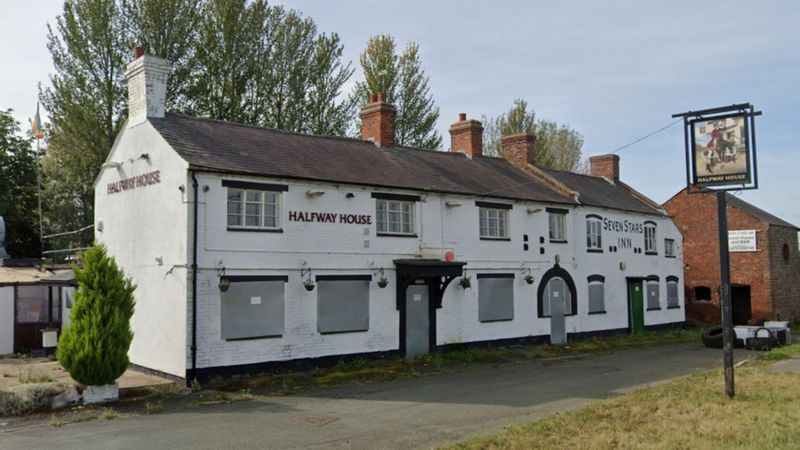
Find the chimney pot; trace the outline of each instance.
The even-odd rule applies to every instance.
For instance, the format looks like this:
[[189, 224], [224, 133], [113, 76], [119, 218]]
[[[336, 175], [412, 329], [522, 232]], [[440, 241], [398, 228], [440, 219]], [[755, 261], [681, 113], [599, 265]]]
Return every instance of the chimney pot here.
[[369, 103], [375, 103], [378, 101], [378, 97], [377, 94], [370, 94], [369, 99]]
[[377, 95], [377, 101], [380, 102], [385, 102], [386, 100], [386, 96], [385, 92], [379, 92]]
[[135, 47], [133, 51], [134, 57], [134, 59], [137, 59], [145, 55], [145, 51], [143, 47]]
[[449, 131], [451, 135], [451, 151], [465, 153], [469, 158], [482, 157], [482, 139], [483, 127], [480, 121], [476, 120], [467, 120], [466, 113], [459, 113], [459, 121], [451, 125]]

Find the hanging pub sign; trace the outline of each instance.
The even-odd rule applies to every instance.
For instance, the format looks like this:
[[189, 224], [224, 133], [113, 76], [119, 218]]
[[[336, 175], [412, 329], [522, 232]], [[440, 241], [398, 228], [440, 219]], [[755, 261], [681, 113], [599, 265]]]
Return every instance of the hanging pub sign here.
[[707, 188], [721, 187], [731, 190], [752, 189], [757, 188], [756, 159], [754, 117], [762, 113], [754, 111], [753, 105], [746, 103], [732, 105], [728, 107], [714, 108], [677, 114], [672, 117], [683, 117], [685, 130], [687, 187], [706, 187]]

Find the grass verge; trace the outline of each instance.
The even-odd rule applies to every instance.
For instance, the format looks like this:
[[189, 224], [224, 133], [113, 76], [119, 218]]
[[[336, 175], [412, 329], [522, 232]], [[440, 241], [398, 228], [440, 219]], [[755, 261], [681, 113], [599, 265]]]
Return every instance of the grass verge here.
[[500, 434], [473, 439], [450, 447], [462, 449], [562, 449], [566, 448], [599, 449], [635, 448], [640, 449], [717, 449], [722, 448], [771, 449], [796, 448], [800, 438], [800, 373], [772, 373], [763, 364], [800, 355], [800, 344], [775, 349], [766, 354], [755, 364], [748, 364], [736, 370], [736, 397], [730, 401], [724, 394], [724, 380], [721, 371], [704, 372], [661, 385], [645, 389], [623, 396], [600, 401], [582, 409], [557, 415], [531, 424], [512, 427]]

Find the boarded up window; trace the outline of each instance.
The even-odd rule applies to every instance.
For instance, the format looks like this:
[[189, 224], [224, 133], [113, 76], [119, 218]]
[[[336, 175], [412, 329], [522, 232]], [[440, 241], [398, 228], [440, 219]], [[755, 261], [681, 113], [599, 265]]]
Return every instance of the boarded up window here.
[[252, 277], [233, 277], [227, 277], [231, 282], [230, 286], [227, 291], [221, 293], [221, 334], [223, 339], [228, 340], [246, 339], [283, 336], [284, 330], [285, 302], [284, 287], [288, 277], [282, 276]]
[[573, 314], [571, 290], [563, 278], [559, 277], [553, 277], [547, 284], [544, 290], [542, 306], [542, 315], [548, 318], [551, 314], [551, 303], [557, 301], [564, 303], [564, 314], [569, 315]]
[[658, 277], [652, 276], [647, 278], [646, 283], [647, 309], [650, 310], [656, 309], [660, 309], [660, 296], [659, 281]]
[[317, 276], [318, 300], [317, 304], [318, 320], [318, 332], [323, 333], [333, 333], [367, 331], [369, 327], [369, 293], [370, 275], [342, 276]]
[[589, 313], [600, 313], [605, 312], [604, 283], [604, 277], [600, 275], [593, 275], [588, 277], [589, 309]]
[[671, 277], [667, 277], [667, 308], [678, 308], [680, 307], [678, 295], [678, 278], [674, 276], [669, 276]]
[[514, 274], [478, 274], [479, 314], [479, 320], [482, 322], [513, 320], [514, 316], [514, 307], [513, 288]]

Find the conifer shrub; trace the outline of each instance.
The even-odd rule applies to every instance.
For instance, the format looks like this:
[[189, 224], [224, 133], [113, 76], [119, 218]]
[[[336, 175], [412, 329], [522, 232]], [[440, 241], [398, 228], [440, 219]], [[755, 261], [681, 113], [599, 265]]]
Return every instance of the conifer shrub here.
[[56, 354], [57, 359], [73, 379], [84, 385], [104, 385], [113, 383], [123, 374], [129, 365], [128, 352], [133, 336], [130, 326], [130, 320], [134, 311], [134, 293], [136, 286], [118, 267], [113, 257], [108, 256], [105, 247], [101, 245], [96, 245], [82, 254], [83, 269], [72, 266], [78, 283], [70, 325], [63, 331]]

